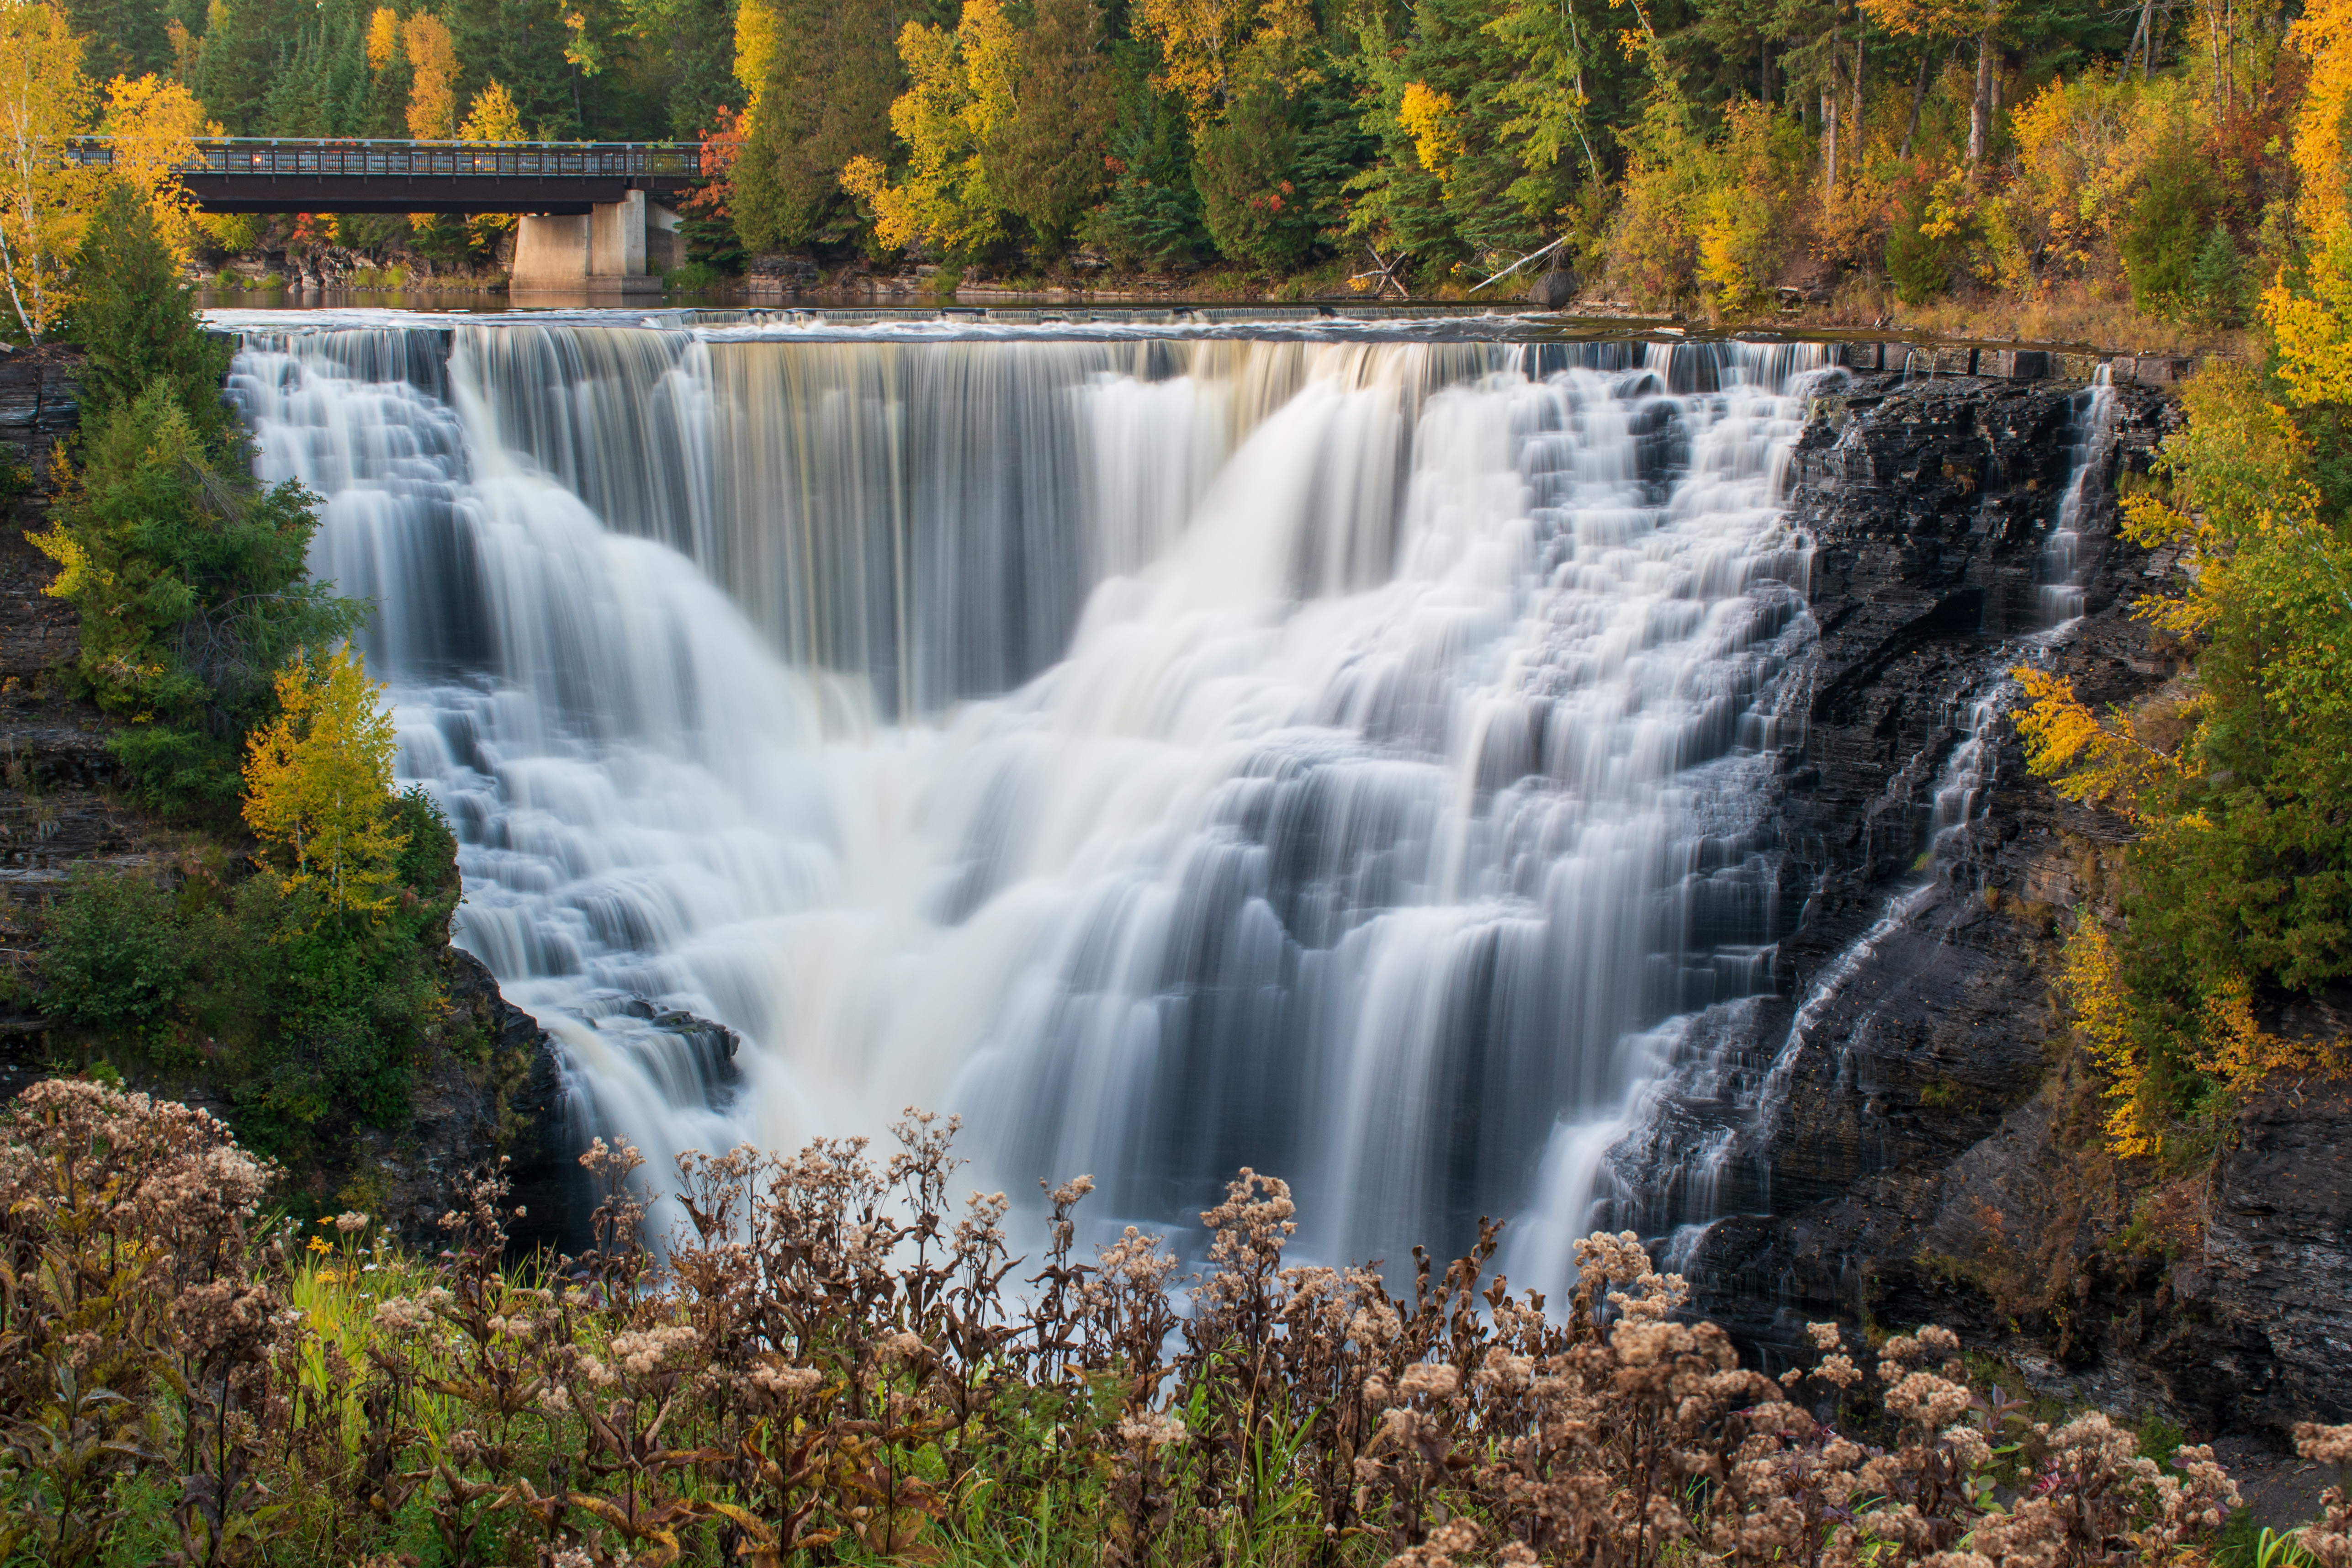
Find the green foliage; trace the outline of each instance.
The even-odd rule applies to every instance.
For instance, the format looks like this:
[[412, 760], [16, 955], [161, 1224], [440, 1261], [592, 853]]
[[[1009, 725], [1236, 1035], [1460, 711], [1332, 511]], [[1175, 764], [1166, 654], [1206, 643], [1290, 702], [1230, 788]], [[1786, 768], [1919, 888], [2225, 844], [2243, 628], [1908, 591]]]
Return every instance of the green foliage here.
[[1287, 86], [1268, 61], [1251, 58], [1221, 113], [1195, 135], [1192, 175], [1203, 226], [1222, 256], [1247, 266], [1277, 272], [1299, 267], [1337, 234], [1346, 219], [1345, 190], [1370, 143], [1345, 113], [1346, 95], [1325, 55]]
[[234, 801], [243, 734], [271, 710], [273, 673], [297, 648], [348, 635], [364, 608], [305, 576], [315, 500], [291, 482], [263, 492], [250, 476], [248, 451], [219, 394], [226, 348], [204, 332], [142, 197], [120, 186], [110, 191], [81, 255], [87, 286], [79, 315], [89, 358], [79, 469], [69, 474], [38, 544], [61, 568], [47, 592], [72, 604], [81, 618], [76, 678], [100, 706], [131, 721], [114, 743], [143, 799], [166, 810], [216, 810]]
[[1028, 224], [1044, 253], [1059, 252], [1104, 185], [1108, 97], [1105, 88], [1110, 62], [1102, 55], [1102, 19], [1099, 0], [1037, 0], [1033, 22], [1022, 39], [1022, 65], [1014, 84], [1014, 110], [983, 154], [992, 184], [1008, 208]]
[[2215, 223], [2218, 193], [2210, 165], [2185, 136], [2170, 137], [2148, 166], [2145, 186], [2133, 203], [2120, 246], [2135, 307], [2148, 313], [2179, 317], [2189, 315], [2200, 303], [2197, 268]]
[[214, 453], [221, 450], [230, 419], [219, 390], [233, 352], [226, 340], [206, 332], [195, 313], [178, 265], [157, 232], [152, 208], [142, 192], [118, 182], [105, 190], [76, 264], [88, 284], [75, 312], [76, 331], [88, 358], [78, 384], [85, 425], [104, 423], [127, 408], [162, 377], [196, 439]]
[[143, 872], [85, 869], [47, 911], [36, 1002], [71, 1047], [137, 1062], [164, 1074], [198, 1069], [229, 1100], [240, 1137], [251, 1147], [298, 1157], [346, 1120], [393, 1127], [406, 1121], [412, 1068], [422, 1051], [449, 1046], [451, 1027], [437, 966], [459, 890], [454, 835], [431, 800], [416, 790], [396, 798], [391, 814], [407, 839], [396, 860], [396, 895], [383, 919], [331, 912], [318, 889], [286, 890], [269, 876], [228, 880], [220, 863], [197, 866], [170, 892]]
[[1906, 196], [1887, 231], [1885, 258], [1888, 277], [1900, 301], [1916, 306], [1945, 294], [1951, 286], [1958, 250], [1951, 236], [1937, 233], [1929, 216], [1932, 191], [1923, 184], [1916, 185]]
[[2245, 272], [2238, 248], [2226, 226], [2217, 220], [2210, 227], [2191, 265], [2186, 314], [2200, 324], [2213, 327], [2233, 327], [2245, 318], [2249, 290]]
[[[1557, 173], [1563, 130], [1544, 117], [1544, 109], [1568, 105], [1559, 90], [1570, 83], [1549, 80], [1537, 91], [1543, 102], [1534, 115], [1511, 46], [1534, 50], [1524, 7], [1508, 7], [1494, 0], [1417, 0], [1411, 27], [1393, 39], [1376, 19], [1362, 26], [1358, 61], [1367, 79], [1360, 125], [1376, 152], [1351, 187], [1364, 194], [1350, 214], [1349, 229], [1380, 244], [1408, 247], [1428, 268], [1533, 247], [1539, 222], [1565, 200], [1569, 185]], [[1418, 88], [1416, 101], [1439, 106], [1433, 139], [1407, 124], [1406, 98]], [[1519, 136], [1531, 129], [1540, 140], [1524, 148]]]
[[1151, 65], [1141, 47], [1123, 44], [1116, 53], [1117, 117], [1108, 132], [1107, 165], [1112, 178], [1104, 200], [1082, 221], [1081, 237], [1102, 248], [1119, 268], [1129, 271], [1191, 262], [1211, 245], [1202, 221], [1200, 195], [1191, 174], [1192, 153], [1189, 126], [1181, 100], [1150, 86]]
[[888, 110], [903, 82], [889, 8], [858, 0], [780, 0], [775, 55], [751, 132], [735, 167], [730, 209], [746, 248], [756, 253], [848, 238], [856, 225], [838, 179], [845, 165], [860, 154], [888, 162], [894, 150]]
[[49, 912], [37, 973], [42, 1003], [53, 1019], [103, 1033], [142, 1029], [161, 1018], [179, 994], [189, 963], [188, 943], [174, 897], [146, 875], [84, 866], [77, 870], [65, 893]]

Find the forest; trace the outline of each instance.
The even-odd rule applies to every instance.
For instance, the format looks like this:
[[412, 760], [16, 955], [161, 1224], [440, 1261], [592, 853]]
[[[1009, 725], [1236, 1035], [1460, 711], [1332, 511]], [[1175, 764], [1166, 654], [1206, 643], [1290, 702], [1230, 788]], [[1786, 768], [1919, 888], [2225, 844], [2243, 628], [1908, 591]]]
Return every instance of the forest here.
[[[515, 0], [408, 10], [348, 0], [72, 0], [91, 79], [166, 82], [192, 96], [207, 128], [244, 136], [699, 140], [709, 177], [688, 224], [694, 281], [710, 282], [778, 252], [831, 268], [914, 261], [1011, 279], [1193, 274], [1457, 294], [1541, 246], [1595, 297], [1737, 318], [1801, 302], [1934, 321], [1940, 300], [2000, 302], [2050, 331], [2135, 318], [2207, 336], [2242, 325], [2256, 289], [2291, 258], [2297, 180], [2290, 131], [2326, 51], [2289, 42], [2300, 9], [2205, 0]], [[304, 234], [380, 252], [436, 227], [425, 216], [314, 223]], [[217, 225], [215, 247], [253, 243], [252, 225]]]

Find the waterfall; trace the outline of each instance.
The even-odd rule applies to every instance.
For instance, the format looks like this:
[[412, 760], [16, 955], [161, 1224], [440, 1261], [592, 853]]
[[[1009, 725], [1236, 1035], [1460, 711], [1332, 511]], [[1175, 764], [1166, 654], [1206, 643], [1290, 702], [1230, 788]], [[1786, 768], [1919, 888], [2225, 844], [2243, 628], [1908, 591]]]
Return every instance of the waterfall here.
[[[1772, 752], [1802, 738], [1779, 710], [1783, 674], [1815, 635], [1804, 605], [1810, 547], [1777, 505], [1819, 350], [1749, 344], [1559, 344], [1363, 328], [949, 335], [891, 323], [808, 332], [591, 321], [280, 327], [249, 323], [231, 379], [268, 479], [299, 479], [326, 497], [313, 568], [379, 608], [361, 644], [397, 705], [402, 769], [450, 813], [467, 888], [456, 934], [561, 1041], [580, 1120], [663, 1163], [680, 1150], [877, 1131], [910, 1102], [962, 1114], [980, 1181], [1010, 1189], [1091, 1171], [1102, 1219], [1181, 1229], [1243, 1163], [1293, 1180], [1309, 1252], [1337, 1260], [1461, 1244], [1481, 1214], [1526, 1215], [1528, 1284], [1558, 1283], [1569, 1210], [1698, 1021], [1770, 991], [1780, 910], [1767, 781]], [[743, 1042], [732, 1058], [669, 1010], [725, 1023]]]
[[1916, 828], [1924, 853], [1910, 877], [1886, 896], [1878, 919], [1812, 975], [1801, 976], [1787, 1023], [1768, 1039], [1748, 1001], [1674, 1021], [1650, 1041], [1652, 1073], [1615, 1121], [1575, 1130], [1574, 1138], [1601, 1145], [1598, 1158], [1565, 1157], [1558, 1138], [1545, 1159], [1563, 1171], [1560, 1194], [1541, 1218], [1549, 1245], [1562, 1247], [1594, 1223], [1630, 1224], [1663, 1239], [1663, 1264], [1676, 1270], [1703, 1267], [1707, 1235], [1728, 1212], [1721, 1191], [1736, 1171], [1749, 1208], [1769, 1207], [1774, 1175], [1768, 1150], [1785, 1124], [1796, 1068], [1811, 1046], [1834, 1051], [1843, 1082], [1854, 1040], [1875, 1017], [1875, 1006], [1837, 1020], [1834, 1039], [1820, 1033], [1848, 988], [1871, 970], [1888, 943], [1921, 929], [1934, 930], [1940, 943], [1957, 918], [1948, 890], [1974, 901], [1983, 891], [1978, 857], [1990, 847], [1979, 838], [2020, 687], [2011, 671], [2021, 661], [2043, 662], [2075, 634], [2084, 607], [2079, 531], [2102, 494], [2115, 446], [2117, 397], [2103, 365], [2092, 384], [2070, 396], [2069, 476], [2036, 565], [2042, 626], [1991, 648], [1969, 686], [1949, 698], [1942, 736], [1896, 771], [1886, 788], [1890, 800], [1920, 803]]
[[2040, 609], [2044, 627], [2060, 627], [2084, 613], [2084, 592], [2079, 580], [2078, 551], [2083, 513], [2104, 489], [2107, 461], [2113, 449], [2116, 403], [2110, 366], [2103, 363], [2095, 370], [2093, 382], [2074, 397], [2074, 438], [2070, 447], [2071, 477], [2044, 545], [2041, 563]]

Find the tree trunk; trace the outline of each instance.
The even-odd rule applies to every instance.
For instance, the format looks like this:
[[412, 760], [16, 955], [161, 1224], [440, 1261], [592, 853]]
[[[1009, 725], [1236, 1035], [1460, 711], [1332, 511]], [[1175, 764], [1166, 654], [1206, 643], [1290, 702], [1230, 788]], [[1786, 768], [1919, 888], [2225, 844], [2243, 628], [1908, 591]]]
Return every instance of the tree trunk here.
[[1839, 42], [1836, 26], [1833, 23], [1829, 40], [1829, 73], [1820, 89], [1820, 104], [1822, 115], [1822, 155], [1825, 176], [1825, 195], [1833, 199], [1837, 188], [1838, 139], [1840, 107], [1838, 100]]
[[1838, 130], [1839, 113], [1833, 82], [1822, 91], [1821, 98], [1822, 127], [1822, 154], [1825, 174], [1825, 191], [1833, 197], [1837, 184]]
[[1898, 155], [1898, 161], [1908, 162], [1922, 116], [1929, 79], [1932, 51], [1923, 51], [1917, 69], [1907, 123]]
[[2127, 76], [2136, 52], [2139, 55], [2144, 84], [2147, 79], [2147, 53], [2154, 0], [2143, 0], [2137, 27], [2127, 47], [2119, 75]]
[[1852, 161], [1859, 167], [1865, 144], [1864, 128], [1865, 43], [1864, 34], [1858, 25], [1851, 99], [1853, 125], [1852, 142], [1854, 157]]
[[1973, 166], [1981, 163], [1990, 138], [1992, 43], [1991, 30], [1989, 26], [1979, 37], [1975, 89], [1971, 101], [1968, 156], [1969, 163]]

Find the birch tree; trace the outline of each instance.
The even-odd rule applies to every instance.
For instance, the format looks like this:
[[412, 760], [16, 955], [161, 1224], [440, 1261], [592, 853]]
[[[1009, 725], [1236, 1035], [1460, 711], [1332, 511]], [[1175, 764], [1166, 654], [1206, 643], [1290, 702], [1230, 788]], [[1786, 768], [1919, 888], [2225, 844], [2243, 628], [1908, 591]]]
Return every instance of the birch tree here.
[[89, 132], [98, 95], [82, 68], [83, 45], [72, 36], [63, 14], [51, 5], [0, 5], [0, 270], [16, 325], [27, 342], [38, 342], [68, 303], [68, 269], [85, 222], [93, 176], [62, 157], [67, 140]]

